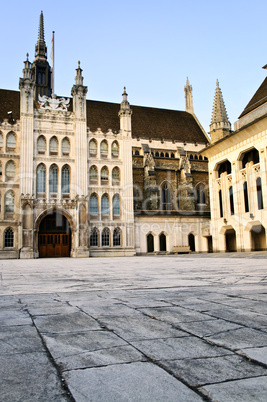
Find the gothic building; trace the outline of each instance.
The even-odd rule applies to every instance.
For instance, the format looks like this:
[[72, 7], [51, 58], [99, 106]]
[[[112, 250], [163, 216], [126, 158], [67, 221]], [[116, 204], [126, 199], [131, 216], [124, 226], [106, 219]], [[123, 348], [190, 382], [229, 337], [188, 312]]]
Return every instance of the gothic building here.
[[79, 257], [98, 256], [126, 256], [149, 253], [169, 253], [189, 250], [203, 252], [211, 250], [210, 218], [207, 156], [199, 152], [210, 142], [194, 113], [191, 87], [188, 80], [185, 87], [186, 111], [167, 110], [137, 106], [130, 106], [125, 88], [120, 104], [88, 100], [81, 67], [79, 61], [70, 97], [64, 98], [53, 93], [51, 69], [47, 59], [47, 50], [44, 35], [43, 13], [41, 13], [35, 56], [32, 64], [27, 56], [19, 83], [19, 91], [0, 89], [0, 159], [1, 163], [0, 196], [1, 205], [0, 220], [0, 258], [31, 258], [61, 256]]

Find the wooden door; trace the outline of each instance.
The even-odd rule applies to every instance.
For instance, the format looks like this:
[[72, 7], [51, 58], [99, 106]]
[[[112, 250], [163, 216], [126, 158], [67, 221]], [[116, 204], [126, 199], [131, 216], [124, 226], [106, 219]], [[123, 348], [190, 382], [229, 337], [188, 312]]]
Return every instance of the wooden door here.
[[49, 257], [69, 257], [70, 255], [70, 235], [68, 234], [39, 234], [39, 256], [40, 258]]

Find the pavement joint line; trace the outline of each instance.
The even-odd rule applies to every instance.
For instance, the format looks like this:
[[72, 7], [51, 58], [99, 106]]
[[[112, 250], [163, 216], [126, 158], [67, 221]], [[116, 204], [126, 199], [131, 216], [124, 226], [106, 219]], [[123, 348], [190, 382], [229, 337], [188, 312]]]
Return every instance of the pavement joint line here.
[[75, 400], [69, 388], [67, 383], [62, 375], [62, 371], [61, 369], [54, 359], [49, 349], [46, 344], [45, 340], [42, 335], [37, 326], [35, 323], [34, 319], [31, 314], [28, 310], [26, 310], [28, 313], [36, 330], [38, 335], [39, 335], [40, 339], [45, 350], [46, 356], [47, 356], [49, 360], [55, 368], [57, 372], [63, 393], [64, 396], [71, 402], [75, 402]]

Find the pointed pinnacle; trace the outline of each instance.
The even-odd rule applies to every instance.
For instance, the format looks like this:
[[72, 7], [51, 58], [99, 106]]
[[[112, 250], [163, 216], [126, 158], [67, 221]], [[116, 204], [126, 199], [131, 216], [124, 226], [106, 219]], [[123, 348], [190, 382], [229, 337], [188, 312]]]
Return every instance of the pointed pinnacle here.
[[43, 11], [41, 11], [40, 18], [39, 26], [38, 41], [43, 41], [44, 43], [44, 24]]

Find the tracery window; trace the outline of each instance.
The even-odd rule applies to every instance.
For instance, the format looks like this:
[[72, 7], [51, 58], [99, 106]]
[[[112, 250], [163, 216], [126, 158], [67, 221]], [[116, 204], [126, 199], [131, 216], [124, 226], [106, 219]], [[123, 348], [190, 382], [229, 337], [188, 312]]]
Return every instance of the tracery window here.
[[117, 141], [114, 141], [112, 144], [111, 150], [113, 158], [114, 157], [118, 157], [119, 155], [119, 145]]
[[39, 136], [38, 140], [37, 141], [37, 152], [40, 154], [44, 154], [46, 151], [46, 141], [44, 136]]
[[15, 197], [13, 191], [9, 191], [6, 193], [5, 200], [5, 213], [14, 213], [15, 201]]
[[101, 173], [101, 180], [102, 184], [107, 184], [109, 179], [109, 172], [107, 167], [105, 165], [103, 168], [102, 166]]
[[70, 151], [70, 142], [68, 138], [66, 136], [62, 141], [62, 154], [65, 155], [69, 155]]
[[197, 203], [200, 204], [205, 204], [205, 195], [204, 188], [202, 183], [200, 183], [197, 187]]
[[119, 185], [120, 183], [120, 169], [118, 167], [114, 167], [112, 171], [112, 184], [115, 185]]
[[90, 155], [96, 155], [97, 153], [97, 144], [96, 140], [92, 139], [91, 141], [90, 139], [89, 146], [89, 151]]
[[98, 213], [98, 199], [96, 194], [92, 194], [90, 198], [90, 214], [93, 215], [97, 215]]
[[102, 232], [102, 246], [109, 246], [110, 244], [110, 235], [109, 230], [108, 228], [104, 228]]
[[120, 215], [120, 198], [118, 194], [115, 194], [112, 201], [113, 213], [113, 215]]
[[7, 134], [6, 144], [7, 148], [7, 150], [11, 149], [15, 149], [16, 147], [16, 137], [14, 133], [11, 132]]
[[98, 246], [98, 232], [96, 228], [94, 228], [91, 230], [90, 237], [90, 246]]
[[0, 131], [0, 148], [3, 147], [3, 135]]
[[108, 194], [107, 196], [106, 194], [102, 196], [101, 201], [101, 214], [104, 215], [109, 215], [109, 201]]
[[56, 165], [52, 165], [50, 168], [49, 175], [49, 192], [52, 193], [57, 193], [58, 191], [58, 169]]
[[89, 172], [89, 178], [90, 182], [96, 182], [98, 178], [98, 174], [97, 167], [95, 166], [91, 166]]
[[120, 246], [121, 244], [121, 233], [119, 228], [115, 228], [113, 232], [113, 246]]
[[100, 152], [101, 156], [106, 157], [108, 154], [108, 144], [106, 140], [103, 140], [100, 145]]
[[14, 247], [14, 233], [12, 229], [13, 228], [7, 228], [4, 233], [4, 246], [5, 248], [9, 248]]
[[6, 165], [6, 180], [13, 180], [15, 177], [15, 163], [12, 161], [8, 161]]
[[161, 193], [162, 209], [165, 210], [171, 210], [171, 194], [170, 189], [167, 183], [164, 183], [162, 187]]
[[52, 137], [50, 140], [49, 146], [49, 150], [51, 155], [57, 155], [58, 153], [58, 142], [56, 137]]
[[69, 166], [65, 165], [64, 167], [63, 165], [62, 172], [61, 181], [62, 193], [66, 193], [64, 194], [70, 193], [70, 170]]
[[38, 166], [37, 171], [37, 183], [36, 185], [37, 189], [37, 193], [45, 193], [46, 189], [46, 167], [42, 164]]

